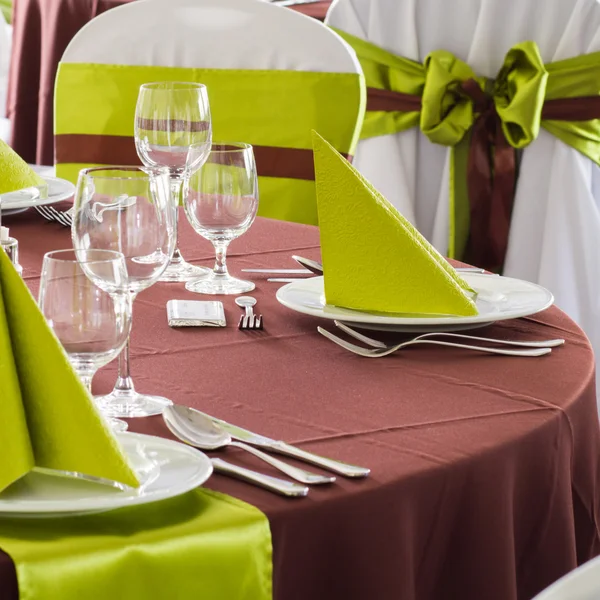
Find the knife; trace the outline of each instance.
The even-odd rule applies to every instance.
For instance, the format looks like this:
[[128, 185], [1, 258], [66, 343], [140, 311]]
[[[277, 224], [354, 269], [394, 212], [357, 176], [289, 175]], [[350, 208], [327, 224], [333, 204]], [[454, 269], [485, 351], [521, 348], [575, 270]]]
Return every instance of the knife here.
[[230, 434], [232, 438], [245, 442], [249, 444], [319, 466], [343, 476], [353, 478], [360, 478], [365, 477], [370, 473], [370, 469], [349, 464], [339, 461], [320, 456], [311, 452], [295, 447], [284, 442], [276, 440], [257, 434], [214, 417], [206, 415], [208, 417]]
[[262, 268], [246, 268], [240, 270], [243, 272], [253, 273], [276, 274], [310, 274], [311, 271], [304, 269], [299, 269], [289, 268], [291, 269], [284, 268], [280, 269]]

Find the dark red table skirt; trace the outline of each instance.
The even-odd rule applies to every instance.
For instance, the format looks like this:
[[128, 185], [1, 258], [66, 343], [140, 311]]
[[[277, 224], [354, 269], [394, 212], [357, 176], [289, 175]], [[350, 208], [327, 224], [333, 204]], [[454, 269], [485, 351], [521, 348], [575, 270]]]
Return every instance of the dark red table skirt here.
[[[441, 348], [417, 347], [387, 358], [370, 360], [346, 352], [317, 334], [316, 325], [334, 326], [279, 306], [274, 296], [278, 285], [260, 278], [255, 293], [266, 326], [263, 332], [240, 332], [236, 326], [240, 313], [232, 297], [222, 297], [228, 322], [227, 328], [168, 328], [165, 305], [170, 298], [199, 299], [178, 284], [158, 284], [141, 294], [135, 303], [132, 345], [134, 378], [139, 391], [168, 395], [171, 399], [322, 454], [373, 468], [370, 478], [358, 482], [342, 478], [330, 487], [314, 487], [306, 499], [290, 500], [216, 474], [207, 485], [256, 505], [269, 516], [274, 544], [275, 600], [528, 600], [560, 576], [600, 552], [600, 535], [598, 530], [600, 437], [596, 410], [593, 351], [580, 329], [556, 307], [529, 318], [504, 322], [476, 331], [483, 336], [530, 340], [563, 337], [568, 342], [548, 356], [532, 359], [499, 357]], [[258, 219], [247, 234], [232, 244], [229, 263], [235, 275], [244, 267], [293, 267], [292, 253], [319, 258], [318, 231], [311, 227]], [[5, 219], [20, 242], [25, 279], [36, 294], [43, 252], [70, 246], [69, 231], [32, 213]], [[209, 265], [213, 249], [182, 221], [180, 245], [186, 258]], [[15, 600], [15, 578], [9, 558], [0, 561], [0, 598]], [[230, 448], [222, 454], [234, 462], [277, 475], [255, 458]], [[116, 367], [113, 363], [99, 372], [94, 382], [95, 392], [107, 392], [115, 382]], [[131, 430], [168, 435], [160, 418], [131, 421]]]
[[[55, 78], [58, 64], [68, 44], [77, 32], [96, 15], [132, 0], [13, 0], [13, 43], [8, 84], [7, 113], [12, 122], [11, 145], [27, 163], [49, 165], [54, 164], [53, 134], [53, 98]], [[324, 0], [319, 2], [291, 7], [293, 9], [323, 21], [331, 0]]]

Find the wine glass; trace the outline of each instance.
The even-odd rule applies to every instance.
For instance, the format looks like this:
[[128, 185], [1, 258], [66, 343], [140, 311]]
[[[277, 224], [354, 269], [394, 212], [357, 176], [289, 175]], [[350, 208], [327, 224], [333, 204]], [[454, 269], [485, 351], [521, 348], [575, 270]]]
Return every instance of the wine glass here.
[[[176, 238], [176, 206], [171, 197], [169, 183], [169, 173], [167, 169], [152, 169], [141, 167], [101, 167], [81, 170], [75, 195], [72, 237], [76, 250], [107, 249], [119, 251], [124, 255], [127, 272], [127, 287], [132, 303], [137, 294], [157, 282], [167, 266], [175, 248]], [[171, 401], [164, 397], [141, 394], [135, 390], [130, 374], [129, 339], [119, 358], [119, 374], [114, 389], [110, 394], [96, 398], [97, 403], [105, 414], [118, 417], [138, 417], [159, 414]]]
[[210, 152], [204, 165], [187, 179], [184, 189], [184, 207], [187, 218], [196, 232], [214, 244], [216, 255], [215, 267], [209, 276], [188, 282], [184, 286], [190, 291], [206, 294], [237, 294], [254, 290], [255, 283], [234, 278], [228, 272], [226, 264], [226, 251], [230, 242], [247, 231], [254, 220], [258, 209], [258, 194], [257, 175], [252, 145], [240, 143], [216, 143], [211, 145]]
[[[210, 146], [212, 133], [209, 103], [206, 87], [202, 84], [181, 82], [158, 82], [145, 84], [140, 87], [136, 108], [134, 129], [136, 149], [139, 157], [143, 164], [150, 167], [162, 166], [168, 168], [170, 173], [172, 195], [179, 204], [183, 181], [206, 160]], [[174, 255], [160, 281], [183, 282], [207, 275], [211, 271], [207, 268], [192, 265], [186, 262], [177, 247]], [[191, 152], [191, 145], [196, 145], [195, 150]]]
[[[125, 345], [130, 331], [131, 319], [131, 304], [127, 288], [127, 275], [124, 257], [121, 253], [108, 250], [90, 250], [84, 251], [60, 250], [44, 254], [39, 294], [39, 306], [48, 323], [62, 344], [74, 369], [90, 393], [92, 380], [97, 370], [117, 357]], [[116, 419], [109, 419], [114, 430], [123, 431], [127, 429], [127, 423]]]

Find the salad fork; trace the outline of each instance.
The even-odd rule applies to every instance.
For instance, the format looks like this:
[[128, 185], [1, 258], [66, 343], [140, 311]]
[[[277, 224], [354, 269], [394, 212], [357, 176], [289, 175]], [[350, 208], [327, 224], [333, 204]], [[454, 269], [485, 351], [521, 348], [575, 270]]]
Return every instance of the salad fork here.
[[535, 357], [545, 355], [551, 353], [552, 349], [549, 347], [524, 349], [520, 350], [516, 349], [512, 350], [492, 347], [461, 344], [428, 339], [417, 339], [411, 340], [395, 345], [376, 348], [364, 348], [351, 343], [338, 337], [321, 327], [317, 327], [318, 332], [346, 350], [365, 357], [372, 358], [376, 358], [386, 356], [404, 348], [419, 344], [426, 344], [443, 346], [478, 351], [486, 353], [509, 356], [528, 357]]
[[[554, 347], [564, 345], [565, 340], [560, 338], [556, 339], [536, 341], [516, 341], [482, 337], [446, 332], [430, 332], [412, 338], [413, 341], [442, 336], [468, 340], [472, 340], [514, 346], [535, 348]], [[376, 348], [387, 348], [387, 344], [358, 332], [346, 324], [334, 319], [334, 324], [343, 331], [356, 339]]]

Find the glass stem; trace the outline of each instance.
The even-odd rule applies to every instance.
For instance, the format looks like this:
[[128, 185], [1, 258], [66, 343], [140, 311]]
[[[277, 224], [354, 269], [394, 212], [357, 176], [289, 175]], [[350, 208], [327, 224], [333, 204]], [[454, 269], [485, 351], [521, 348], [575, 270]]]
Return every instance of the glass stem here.
[[228, 272], [226, 264], [226, 254], [229, 243], [229, 241], [219, 241], [214, 243], [216, 258], [215, 264], [213, 272], [215, 276], [220, 277], [228, 277]]
[[[131, 394], [135, 392], [133, 381], [130, 375], [130, 341], [131, 333], [127, 336], [127, 341], [124, 348], [121, 352], [118, 358], [118, 375], [116, 383], [115, 382], [114, 392], [118, 392]], [[130, 294], [131, 312], [133, 308], [133, 302], [135, 298], [135, 294]], [[131, 322], [133, 316], [131, 314]]]
[[[172, 197], [172, 201], [175, 203], [177, 208], [175, 212], [175, 228], [176, 236], [178, 231], [179, 209], [181, 202], [181, 197], [183, 181], [180, 177], [170, 177], [170, 184]], [[185, 261], [180, 252], [177, 243], [170, 264], [177, 264]]]
[[92, 393], [92, 383], [93, 375], [91, 375], [83, 374], [79, 373], [79, 377], [82, 382], [91, 395]]

